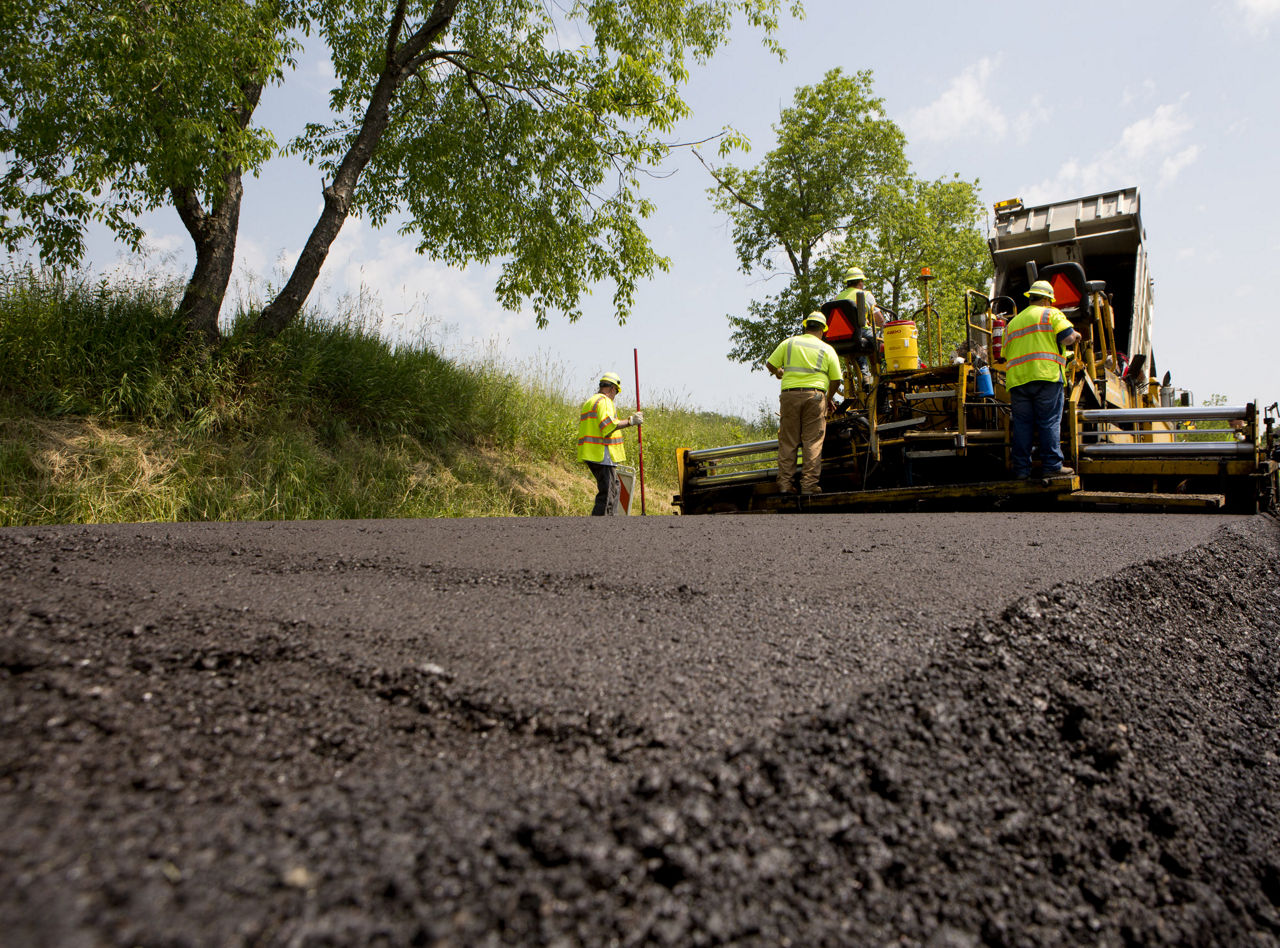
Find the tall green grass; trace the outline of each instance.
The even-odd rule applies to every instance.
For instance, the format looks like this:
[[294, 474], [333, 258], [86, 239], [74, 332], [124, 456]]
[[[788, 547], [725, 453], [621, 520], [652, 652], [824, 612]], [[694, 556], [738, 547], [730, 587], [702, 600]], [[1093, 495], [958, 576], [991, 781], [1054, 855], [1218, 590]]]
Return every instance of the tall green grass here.
[[[555, 365], [509, 370], [497, 356], [468, 363], [448, 359], [425, 341], [392, 344], [360, 309], [331, 316], [310, 311], [275, 339], [265, 340], [248, 331], [255, 312], [238, 312], [219, 346], [211, 350], [192, 338], [173, 314], [182, 286], [160, 280], [105, 281], [26, 270], [0, 271], [0, 525], [73, 522], [559, 515], [589, 511], [594, 484], [575, 459], [578, 404], [590, 393], [565, 391]], [[648, 512], [668, 512], [676, 488], [675, 450], [772, 437], [772, 430], [661, 401], [645, 405], [644, 460]], [[637, 462], [636, 441], [628, 434], [629, 462]]]

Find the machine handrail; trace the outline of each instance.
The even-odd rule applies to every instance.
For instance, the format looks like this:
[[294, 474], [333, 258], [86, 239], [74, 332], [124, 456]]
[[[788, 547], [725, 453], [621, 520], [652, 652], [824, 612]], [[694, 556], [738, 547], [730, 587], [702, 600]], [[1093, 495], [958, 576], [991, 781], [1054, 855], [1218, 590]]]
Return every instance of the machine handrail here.
[[1081, 456], [1088, 458], [1115, 456], [1168, 457], [1180, 456], [1199, 457], [1252, 457], [1256, 451], [1254, 445], [1244, 442], [1214, 442], [1132, 443], [1104, 444], [1081, 446]]
[[776, 452], [778, 447], [778, 440], [774, 440], [734, 445], [718, 448], [711, 448], [686, 451], [686, 460], [692, 462], [713, 460], [757, 453]]
[[1247, 419], [1249, 415], [1249, 406], [1210, 406], [1206, 407], [1162, 407], [1119, 409], [1086, 409], [1079, 412], [1081, 422], [1131, 422], [1138, 423], [1158, 421], [1242, 420]]

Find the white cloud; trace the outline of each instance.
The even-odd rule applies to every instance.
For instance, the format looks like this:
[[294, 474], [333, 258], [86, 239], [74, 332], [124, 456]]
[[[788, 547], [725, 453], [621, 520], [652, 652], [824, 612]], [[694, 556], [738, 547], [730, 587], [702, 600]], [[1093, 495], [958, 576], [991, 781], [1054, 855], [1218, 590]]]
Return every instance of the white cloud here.
[[1156, 93], [1157, 89], [1155, 81], [1149, 78], [1144, 80], [1136, 90], [1132, 88], [1126, 88], [1121, 98], [1121, 105], [1127, 107], [1139, 101], [1144, 101], [1149, 99]]
[[442, 346], [441, 334], [447, 334], [463, 348], [534, 328], [534, 317], [523, 312], [511, 313], [501, 308], [492, 292], [498, 276], [496, 267], [471, 267], [459, 269], [417, 255], [412, 239], [390, 234], [376, 237], [363, 220], [350, 219], [339, 234], [321, 272], [328, 304], [335, 307], [345, 296], [348, 307], [358, 300], [361, 306], [375, 308], [384, 334], [393, 339], [417, 339], [426, 336]]
[[1200, 149], [1198, 145], [1191, 145], [1176, 154], [1165, 158], [1161, 165], [1159, 184], [1164, 185], [1172, 183], [1181, 171], [1195, 161], [1199, 157]]
[[104, 265], [100, 268], [118, 278], [130, 281], [145, 281], [156, 279], [165, 282], [185, 283], [194, 260], [191, 242], [184, 232], [167, 232], [145, 227], [141, 245], [136, 253], [113, 239], [109, 245], [114, 254], [113, 262]]
[[1003, 112], [989, 97], [989, 87], [998, 64], [996, 60], [985, 57], [956, 76], [938, 98], [928, 105], [908, 113], [902, 124], [910, 140], [930, 142], [942, 142], [978, 136], [988, 140], [1002, 140], [1008, 131], [1009, 123]]
[[1153, 115], [1133, 123], [1123, 131], [1119, 147], [1128, 158], [1141, 161], [1153, 153], [1165, 153], [1193, 128], [1192, 123], [1183, 114], [1179, 105], [1160, 105]]
[[1236, 7], [1243, 15], [1246, 26], [1252, 34], [1260, 38], [1268, 37], [1270, 23], [1280, 17], [1280, 0], [1236, 0]]
[[356, 217], [348, 217], [344, 222], [326, 257], [322, 272], [327, 271], [331, 274], [345, 270], [351, 260], [363, 254], [365, 242], [369, 229], [365, 221]]
[[187, 246], [188, 240], [183, 236], [173, 233], [166, 233], [160, 234], [148, 231], [144, 237], [143, 246], [144, 252], [164, 255], [176, 253]]
[[1063, 194], [1089, 194], [1151, 180], [1162, 186], [1171, 184], [1179, 174], [1199, 158], [1201, 151], [1197, 144], [1185, 144], [1194, 129], [1194, 123], [1185, 115], [1181, 102], [1159, 106], [1149, 115], [1132, 123], [1123, 130], [1115, 144], [1104, 149], [1091, 159], [1070, 158], [1063, 162], [1053, 177], [1023, 190], [1029, 204], [1058, 199]]

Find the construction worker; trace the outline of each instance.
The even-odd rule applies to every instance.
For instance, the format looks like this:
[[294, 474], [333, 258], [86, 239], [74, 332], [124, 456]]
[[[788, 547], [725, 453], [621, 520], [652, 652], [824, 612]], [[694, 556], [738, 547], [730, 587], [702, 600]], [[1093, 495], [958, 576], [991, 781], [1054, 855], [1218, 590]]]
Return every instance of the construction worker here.
[[[844, 273], [845, 287], [835, 299], [851, 301], [859, 314], [864, 315], [868, 322], [858, 328], [861, 347], [867, 350], [874, 350], [875, 336], [872, 326], [882, 329], [886, 321], [883, 313], [879, 308], [872, 293], [865, 289], [865, 275], [860, 268], [850, 267]], [[873, 383], [867, 354], [858, 354], [856, 358], [861, 371], [862, 379], [865, 386], [870, 387]]]
[[818, 493], [827, 414], [834, 409], [834, 397], [841, 379], [838, 357], [834, 349], [821, 338], [828, 325], [822, 311], [813, 311], [804, 320], [804, 332], [781, 342], [765, 362], [766, 369], [781, 381], [778, 468], [778, 486], [781, 494], [796, 493], [794, 481], [797, 447], [801, 448], [803, 457], [801, 493]]
[[1060, 443], [1060, 426], [1063, 413], [1066, 357], [1063, 350], [1081, 339], [1063, 312], [1050, 305], [1055, 299], [1053, 288], [1047, 281], [1039, 280], [1024, 295], [1030, 299], [1029, 305], [1014, 317], [1005, 329], [1003, 355], [1006, 362], [1005, 385], [1010, 397], [1012, 420], [1011, 440], [1012, 474], [1017, 479], [1030, 478], [1032, 445], [1038, 435], [1043, 476], [1074, 473], [1072, 468], [1064, 467]]
[[616, 372], [604, 372], [600, 379], [598, 392], [587, 399], [581, 407], [577, 443], [578, 459], [586, 463], [597, 483], [597, 491], [591, 516], [615, 515], [618, 510], [621, 484], [616, 469], [616, 463], [626, 460], [621, 429], [639, 427], [643, 421], [642, 412], [637, 412], [625, 420], [618, 420], [614, 402], [621, 388], [621, 378]]

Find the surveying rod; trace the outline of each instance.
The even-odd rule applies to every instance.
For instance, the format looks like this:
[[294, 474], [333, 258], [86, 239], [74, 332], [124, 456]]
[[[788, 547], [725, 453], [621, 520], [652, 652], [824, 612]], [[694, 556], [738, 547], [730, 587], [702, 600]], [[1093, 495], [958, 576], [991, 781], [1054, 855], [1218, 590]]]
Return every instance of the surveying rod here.
[[[644, 478], [642, 424], [637, 430], [637, 442], [641, 499], [642, 509], [642, 516], [645, 515], [645, 497]], [[636, 398], [636, 411], [641, 412], [639, 377], [638, 370], [638, 349], [633, 348], [634, 367]]]

